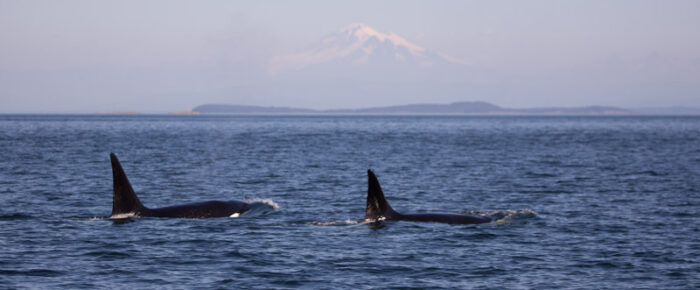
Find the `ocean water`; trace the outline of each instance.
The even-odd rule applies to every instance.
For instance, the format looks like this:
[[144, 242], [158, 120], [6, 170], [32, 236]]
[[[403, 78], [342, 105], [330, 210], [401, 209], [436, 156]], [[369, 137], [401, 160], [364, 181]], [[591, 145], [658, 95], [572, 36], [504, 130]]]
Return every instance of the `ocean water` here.
[[[200, 288], [211, 289], [280, 288], [432, 288], [499, 289], [526, 288], [549, 289], [700, 289], [700, 117], [690, 117], [326, 116], [138, 116], [1, 115], [0, 124], [0, 288], [58, 288], [81, 289], [108, 288]], [[111, 220], [112, 186], [109, 152], [116, 152], [141, 201], [150, 208], [207, 200], [254, 200], [262, 205], [238, 218], [192, 219], [135, 218]], [[438, 212], [489, 215], [496, 221], [487, 224], [465, 225], [385, 221], [377, 224], [357, 223], [364, 215], [368, 168], [374, 169], [393, 208], [404, 213]]]

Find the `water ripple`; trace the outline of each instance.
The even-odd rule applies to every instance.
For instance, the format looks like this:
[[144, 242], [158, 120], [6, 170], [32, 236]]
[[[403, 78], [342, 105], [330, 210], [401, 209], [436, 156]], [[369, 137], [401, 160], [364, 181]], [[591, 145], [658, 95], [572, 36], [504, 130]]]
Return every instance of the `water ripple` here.
[[[0, 115], [0, 284], [6, 288], [57, 288], [80, 289], [113, 288], [319, 288], [472, 289], [477, 288], [698, 289], [700, 214], [700, 148], [700, 117], [500, 117], [460, 116], [85, 116]], [[158, 206], [207, 200], [243, 199], [254, 204], [254, 209], [238, 218], [192, 219], [132, 218], [110, 219], [112, 184], [108, 153], [117, 152], [144, 204]], [[393, 207], [406, 212], [454, 212], [492, 217], [493, 223], [467, 226], [404, 222], [363, 223], [368, 167], [381, 175], [382, 187]]]

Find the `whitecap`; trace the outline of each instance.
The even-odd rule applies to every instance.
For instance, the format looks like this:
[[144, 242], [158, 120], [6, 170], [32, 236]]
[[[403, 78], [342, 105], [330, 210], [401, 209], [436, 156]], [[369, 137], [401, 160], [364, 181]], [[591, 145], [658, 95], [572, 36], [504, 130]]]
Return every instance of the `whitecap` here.
[[361, 224], [365, 221], [348, 220], [350, 219], [346, 220], [344, 220], [330, 221], [322, 222], [318, 221], [306, 223], [310, 225], [321, 226], [328, 226], [349, 225], [354, 225]]
[[275, 202], [271, 199], [255, 198], [253, 199], [244, 200], [244, 202], [252, 204], [255, 203], [260, 203], [265, 204], [269, 206], [273, 209], [275, 210], [279, 210], [280, 208], [280, 206]]

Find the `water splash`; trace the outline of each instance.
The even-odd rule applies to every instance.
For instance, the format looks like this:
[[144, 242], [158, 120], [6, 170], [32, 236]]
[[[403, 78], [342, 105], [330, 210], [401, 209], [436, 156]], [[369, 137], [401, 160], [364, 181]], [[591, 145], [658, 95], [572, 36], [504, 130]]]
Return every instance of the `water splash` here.
[[137, 217], [137, 215], [133, 212], [129, 213], [124, 213], [113, 215], [108, 218], [112, 219], [125, 219], [133, 217]]
[[230, 216], [230, 218], [234, 218], [246, 216], [258, 216], [265, 215], [280, 209], [279, 205], [271, 199], [254, 198], [254, 199], [243, 200], [250, 204], [250, 209], [244, 212], [237, 215], [235, 214]]
[[96, 216], [87, 218], [81, 218], [75, 220], [97, 221], [102, 220], [108, 219], [111, 217], [99, 216]]
[[347, 219], [348, 220], [344, 220], [328, 221], [324, 222], [316, 221], [307, 223], [308, 225], [321, 226], [334, 226], [353, 225], [362, 224], [366, 222], [364, 221], [351, 220]]
[[269, 206], [274, 210], [279, 210], [280, 208], [280, 206], [275, 202], [271, 199], [255, 198], [254, 199], [250, 199], [244, 200], [244, 202], [252, 204], [264, 204]]

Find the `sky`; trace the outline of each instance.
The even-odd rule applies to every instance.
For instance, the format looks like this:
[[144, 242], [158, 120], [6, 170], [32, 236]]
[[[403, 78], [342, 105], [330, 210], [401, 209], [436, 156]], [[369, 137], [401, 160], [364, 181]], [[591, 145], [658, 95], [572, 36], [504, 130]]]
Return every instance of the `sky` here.
[[[287, 106], [320, 109], [355, 108], [416, 103], [445, 103], [461, 101], [484, 101], [507, 107], [573, 106], [602, 105], [628, 107], [700, 106], [700, 1], [324, 1], [32, 1], [0, 0], [0, 113], [88, 113], [117, 111], [168, 112], [191, 109], [198, 105], [212, 103], [271, 106]], [[363, 23], [383, 33], [395, 33], [410, 43], [463, 63], [464, 68], [421, 74], [422, 67], [405, 67], [417, 73], [414, 79], [372, 77], [352, 64], [287, 72], [283, 77], [270, 73], [271, 62], [279, 57], [297, 55], [353, 23]]]

